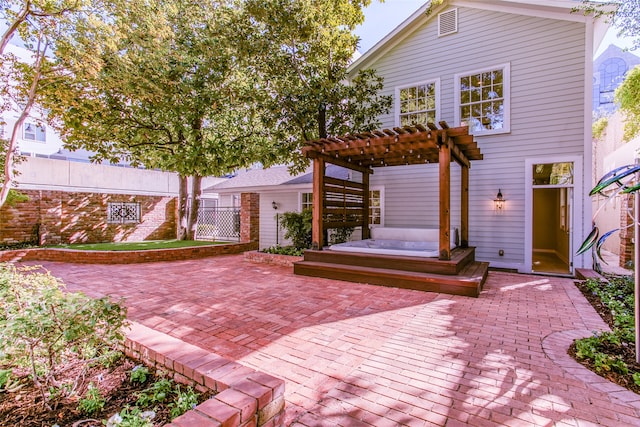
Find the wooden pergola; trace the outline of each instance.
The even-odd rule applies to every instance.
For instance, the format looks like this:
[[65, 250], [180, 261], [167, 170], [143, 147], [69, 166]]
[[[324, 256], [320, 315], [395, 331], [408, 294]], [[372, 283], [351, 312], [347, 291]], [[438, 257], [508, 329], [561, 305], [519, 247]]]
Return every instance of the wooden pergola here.
[[[369, 180], [374, 168], [381, 167], [435, 163], [439, 163], [439, 260], [451, 260], [450, 233], [451, 181], [450, 174], [451, 162], [455, 160], [461, 167], [461, 206], [460, 247], [468, 247], [468, 229], [469, 207], [468, 191], [470, 160], [482, 160], [482, 155], [467, 126], [451, 128], [442, 120], [439, 127], [430, 122], [426, 127], [419, 125], [400, 127], [337, 137], [329, 137], [307, 142], [301, 152], [313, 161], [313, 224], [312, 235], [313, 249], [321, 250], [324, 244], [323, 237], [325, 229], [362, 226], [362, 239], [369, 238], [368, 218], [369, 210]], [[327, 162], [362, 173], [362, 183], [328, 177], [325, 173]]]

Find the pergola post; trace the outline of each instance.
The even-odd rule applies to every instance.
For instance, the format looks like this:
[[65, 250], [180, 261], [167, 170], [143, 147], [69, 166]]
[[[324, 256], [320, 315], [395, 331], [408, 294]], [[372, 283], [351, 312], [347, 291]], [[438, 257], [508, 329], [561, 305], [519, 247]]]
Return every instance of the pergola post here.
[[451, 260], [450, 235], [450, 174], [451, 152], [448, 136], [443, 132], [441, 144], [439, 148], [439, 204], [440, 208], [439, 217], [439, 260]]
[[313, 158], [313, 181], [312, 204], [312, 249], [321, 251], [324, 245], [323, 236], [323, 217], [324, 195], [323, 195], [325, 175], [325, 160], [321, 158]]
[[362, 239], [370, 239], [369, 219], [370, 199], [370, 173], [362, 173], [363, 193], [363, 214], [362, 235]]
[[469, 167], [462, 165], [461, 168], [461, 215], [460, 241], [459, 243], [461, 248], [468, 248], [468, 234], [469, 226], [468, 228], [469, 214]]

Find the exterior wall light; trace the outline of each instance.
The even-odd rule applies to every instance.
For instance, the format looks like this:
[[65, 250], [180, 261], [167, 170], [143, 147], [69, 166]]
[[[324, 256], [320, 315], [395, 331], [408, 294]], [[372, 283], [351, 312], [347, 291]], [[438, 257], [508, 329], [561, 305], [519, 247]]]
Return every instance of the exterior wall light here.
[[504, 207], [505, 203], [505, 200], [501, 191], [501, 189], [500, 188], [494, 200], [495, 209], [498, 211], [502, 211]]
[[277, 202], [273, 201], [272, 202], [272, 207], [275, 211], [276, 210], [278, 209], [278, 205]]

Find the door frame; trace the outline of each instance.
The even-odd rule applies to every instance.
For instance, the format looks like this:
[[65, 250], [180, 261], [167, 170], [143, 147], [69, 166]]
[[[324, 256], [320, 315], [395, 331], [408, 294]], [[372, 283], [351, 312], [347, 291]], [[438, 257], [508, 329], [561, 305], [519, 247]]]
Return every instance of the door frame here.
[[569, 255], [570, 273], [573, 274], [574, 269], [578, 267], [573, 248], [578, 248], [583, 240], [582, 231], [584, 228], [583, 223], [585, 220], [583, 217], [584, 210], [583, 183], [584, 178], [583, 171], [583, 156], [559, 155], [561, 156], [550, 156], [530, 158], [525, 158], [525, 208], [524, 265], [521, 272], [528, 273], [532, 273], [533, 251], [533, 165], [545, 163], [573, 163], [574, 168], [573, 185], [573, 197], [570, 215], [570, 251]]

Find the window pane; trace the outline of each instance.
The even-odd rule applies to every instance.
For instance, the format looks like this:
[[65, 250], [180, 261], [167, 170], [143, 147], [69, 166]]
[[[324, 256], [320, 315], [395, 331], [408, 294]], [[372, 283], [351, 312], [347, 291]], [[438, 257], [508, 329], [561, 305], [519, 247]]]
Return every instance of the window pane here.
[[533, 185], [569, 185], [573, 184], [573, 163], [569, 162], [563, 163], [538, 164], [533, 165]]
[[[492, 70], [473, 75], [460, 77], [461, 88], [460, 95], [461, 121], [469, 124], [472, 129], [478, 131], [487, 130], [502, 129], [504, 125], [503, 70]], [[472, 89], [465, 90], [464, 84], [468, 82]]]
[[460, 95], [461, 97], [461, 102], [462, 104], [466, 104], [470, 102], [470, 92], [467, 90], [463, 90]]
[[480, 100], [480, 89], [473, 89], [471, 92], [471, 102], [479, 102]]

